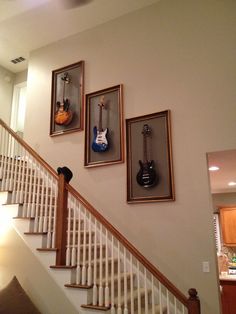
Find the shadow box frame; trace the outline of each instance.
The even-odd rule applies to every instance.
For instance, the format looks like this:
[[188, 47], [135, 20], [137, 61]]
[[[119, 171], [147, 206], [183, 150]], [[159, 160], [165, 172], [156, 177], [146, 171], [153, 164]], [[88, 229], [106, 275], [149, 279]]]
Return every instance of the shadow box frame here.
[[[155, 113], [132, 118], [126, 119], [127, 157], [127, 202], [130, 203], [159, 202], [166, 201], [175, 201], [172, 153], [170, 115], [170, 110], [167, 110]], [[141, 166], [138, 161], [144, 162], [146, 160], [153, 161], [154, 166], [153, 168], [156, 174], [156, 179], [152, 186], [145, 187], [139, 184], [137, 178], [138, 172], [140, 177]], [[145, 144], [143, 131], [146, 124], [150, 130], [149, 142]], [[150, 149], [149, 158], [146, 158], [148, 153], [148, 148]], [[146, 154], [144, 151], [146, 146]], [[151, 180], [148, 181], [151, 185]]]
[[[84, 61], [80, 61], [60, 68], [52, 71], [51, 104], [50, 127], [50, 136], [56, 136], [83, 130], [84, 128]], [[64, 97], [69, 99], [70, 103], [70, 109], [72, 108], [73, 115], [72, 120], [68, 125], [60, 125], [55, 123], [55, 115], [57, 111], [57, 102], [62, 100], [63, 98], [63, 84], [61, 79], [67, 72], [70, 79], [70, 83], [65, 87], [64, 92], [66, 97]]]
[[[86, 94], [85, 109], [85, 146], [84, 167], [94, 167], [115, 164], [124, 162], [124, 130], [123, 107], [123, 85], [119, 84], [114, 86]], [[101, 122], [103, 130], [108, 129], [107, 133], [108, 149], [105, 151], [99, 152], [95, 152], [92, 148], [95, 138], [94, 129], [95, 125], [99, 129], [100, 108], [99, 103], [101, 103], [102, 98], [104, 106], [101, 110]]]

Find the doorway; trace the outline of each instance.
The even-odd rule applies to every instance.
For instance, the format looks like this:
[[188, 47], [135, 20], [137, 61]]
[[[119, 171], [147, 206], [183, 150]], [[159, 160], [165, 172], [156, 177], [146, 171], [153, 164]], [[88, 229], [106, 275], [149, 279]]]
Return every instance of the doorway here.
[[219, 275], [219, 279], [221, 296], [222, 314], [236, 314], [236, 303], [235, 299], [236, 289], [236, 262], [236, 241], [236, 228], [235, 230], [236, 222], [236, 150], [229, 150], [227, 151], [223, 151], [208, 153], [207, 155], [209, 171], [210, 185], [214, 216], [214, 226]]
[[10, 126], [19, 136], [23, 138], [24, 132], [25, 115], [26, 107], [26, 100], [27, 82], [23, 82], [14, 86], [13, 95], [12, 105], [11, 118]]

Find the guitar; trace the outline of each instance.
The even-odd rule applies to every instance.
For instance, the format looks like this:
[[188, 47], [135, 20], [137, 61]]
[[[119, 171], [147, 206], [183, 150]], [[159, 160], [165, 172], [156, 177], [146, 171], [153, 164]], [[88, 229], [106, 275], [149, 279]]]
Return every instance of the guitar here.
[[71, 123], [73, 116], [73, 112], [70, 110], [69, 109], [70, 103], [68, 98], [65, 99], [65, 84], [69, 84], [71, 81], [70, 77], [69, 77], [68, 73], [64, 73], [64, 76], [60, 78], [63, 82], [63, 100], [62, 102], [58, 101], [56, 102], [57, 108], [57, 110], [55, 114], [55, 118], [54, 119], [56, 124], [61, 125], [68, 125]]
[[147, 188], [154, 186], [157, 182], [157, 176], [156, 172], [154, 168], [154, 161], [152, 160], [148, 160], [147, 147], [147, 138], [152, 136], [151, 135], [151, 128], [147, 125], [149, 124], [144, 124], [142, 132], [143, 136], [143, 161], [139, 160], [140, 169], [137, 174], [136, 177], [137, 183], [141, 186]]
[[99, 127], [95, 126], [94, 127], [93, 129], [94, 137], [92, 144], [92, 148], [94, 152], [104, 152], [108, 150], [109, 146], [107, 138], [108, 128], [107, 128], [104, 130], [103, 131], [102, 124], [102, 111], [104, 108], [104, 97], [103, 95], [100, 99], [100, 103], [98, 104], [99, 108]]

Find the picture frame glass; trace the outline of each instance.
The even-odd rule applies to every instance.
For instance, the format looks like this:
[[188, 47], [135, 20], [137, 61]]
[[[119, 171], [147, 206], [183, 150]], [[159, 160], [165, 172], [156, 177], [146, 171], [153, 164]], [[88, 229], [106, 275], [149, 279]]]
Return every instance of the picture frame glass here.
[[[98, 166], [113, 163], [123, 162], [123, 123], [122, 118], [123, 114], [122, 109], [122, 89], [121, 85], [113, 87], [89, 94], [86, 95], [86, 135], [85, 162], [85, 166]], [[106, 133], [107, 149], [101, 150], [94, 149], [94, 143], [97, 139], [99, 129]]]
[[131, 119], [127, 119], [127, 202], [134, 202], [174, 200], [173, 181], [170, 135], [169, 116], [169, 111], [159, 113]]
[[[64, 134], [69, 132], [78, 131], [83, 129], [83, 108], [84, 104], [83, 97], [84, 99], [83, 86], [83, 79], [84, 63], [85, 62], [81, 61], [72, 65], [61, 68], [52, 72], [52, 89], [51, 112], [51, 117], [50, 134], [51, 136]], [[66, 100], [68, 100], [68, 109], [66, 106]]]

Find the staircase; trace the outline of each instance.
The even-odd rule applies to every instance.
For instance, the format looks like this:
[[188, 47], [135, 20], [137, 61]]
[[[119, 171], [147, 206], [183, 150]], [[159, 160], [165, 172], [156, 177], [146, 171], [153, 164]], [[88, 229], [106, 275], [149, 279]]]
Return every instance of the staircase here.
[[189, 289], [189, 298], [183, 294], [162, 274], [92, 206], [72, 187], [66, 182], [63, 174], [57, 175], [57, 173], [0, 119], [0, 178], [1, 182], [0, 191], [7, 194], [5, 209], [15, 204], [17, 211], [14, 220], [16, 227], [26, 242], [30, 243], [30, 238], [39, 238], [37, 252], [43, 258], [45, 252], [51, 255], [50, 260], [55, 261], [45, 267], [50, 267], [53, 276], [65, 278], [69, 281], [64, 283], [69, 295], [71, 290], [76, 297], [74, 301], [78, 310], [89, 313], [103, 311], [113, 314], [129, 313], [148, 314], [200, 314], [200, 303], [195, 289]]

